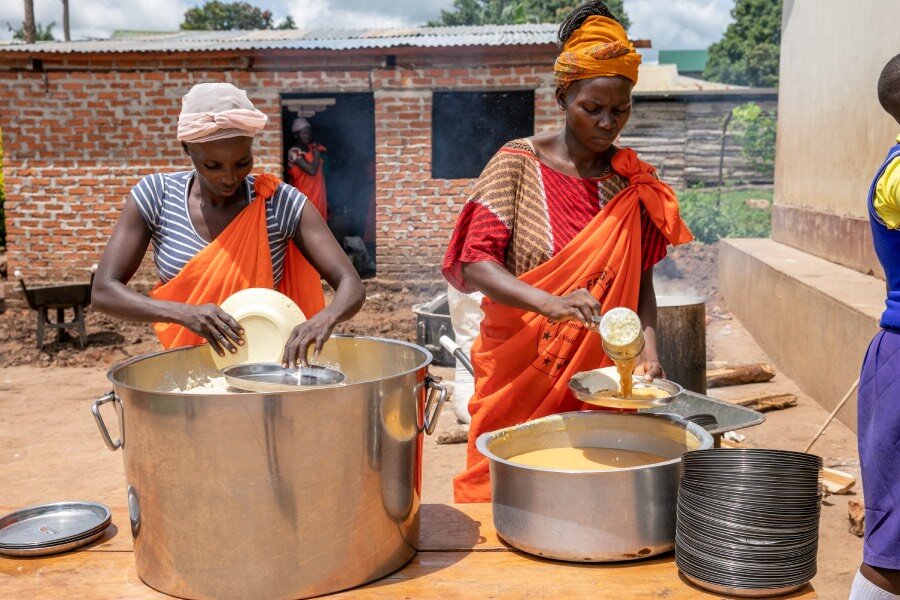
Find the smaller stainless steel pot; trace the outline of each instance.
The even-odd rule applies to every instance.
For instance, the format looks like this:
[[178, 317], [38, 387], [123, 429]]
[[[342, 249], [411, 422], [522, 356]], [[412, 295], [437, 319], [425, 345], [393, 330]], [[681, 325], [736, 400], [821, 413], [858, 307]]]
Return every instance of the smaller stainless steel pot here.
[[[602, 411], [585, 411], [558, 414], [479, 436], [475, 445], [490, 461], [494, 524], [497, 532], [506, 542], [526, 552], [549, 558], [580, 562], [602, 562], [640, 559], [671, 550], [674, 546], [677, 495], [682, 466], [681, 455], [686, 451], [713, 447], [713, 437], [701, 427], [672, 414], [627, 414]], [[567, 446], [630, 449], [659, 455], [669, 460], [650, 465], [606, 471], [570, 471], [526, 466], [510, 462], [506, 458], [534, 450]]]

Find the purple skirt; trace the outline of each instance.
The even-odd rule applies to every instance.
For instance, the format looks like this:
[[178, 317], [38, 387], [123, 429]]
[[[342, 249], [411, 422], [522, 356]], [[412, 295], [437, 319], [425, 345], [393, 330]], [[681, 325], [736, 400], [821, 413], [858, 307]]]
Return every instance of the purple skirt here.
[[871, 566], [896, 570], [900, 569], [900, 331], [886, 329], [879, 332], [871, 342], [862, 366], [858, 396], [858, 445], [861, 464], [866, 514], [865, 519], [864, 562]]

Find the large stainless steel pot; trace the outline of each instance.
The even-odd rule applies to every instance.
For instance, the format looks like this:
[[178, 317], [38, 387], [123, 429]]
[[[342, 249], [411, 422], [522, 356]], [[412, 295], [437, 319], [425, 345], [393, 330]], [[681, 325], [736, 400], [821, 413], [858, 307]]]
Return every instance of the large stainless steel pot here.
[[[557, 414], [479, 436], [476, 442], [478, 450], [489, 458], [495, 528], [498, 534], [510, 544], [526, 552], [554, 559], [583, 562], [623, 561], [649, 557], [674, 548], [677, 492], [681, 473], [681, 455], [686, 451], [713, 447], [713, 438], [704, 429], [675, 415], [584, 411]], [[628, 449], [651, 453], [669, 459], [652, 465], [606, 471], [570, 471], [532, 467], [510, 462], [507, 458], [530, 451], [557, 447], [591, 447]]]
[[[176, 391], [217, 372], [205, 347], [163, 352], [123, 362], [107, 372], [114, 391], [94, 403], [93, 411], [108, 447], [123, 450], [137, 573], [142, 580], [157, 590], [183, 598], [242, 598], [291, 599], [323, 594], [366, 583], [391, 573], [412, 558], [418, 541], [422, 434], [432, 430], [447, 392], [426, 373], [432, 357], [425, 349], [411, 344], [375, 338], [335, 337], [325, 346], [320, 364], [337, 366], [348, 376], [348, 385], [283, 393], [187, 394]], [[114, 402], [121, 438], [113, 441], [100, 414], [101, 405]]]

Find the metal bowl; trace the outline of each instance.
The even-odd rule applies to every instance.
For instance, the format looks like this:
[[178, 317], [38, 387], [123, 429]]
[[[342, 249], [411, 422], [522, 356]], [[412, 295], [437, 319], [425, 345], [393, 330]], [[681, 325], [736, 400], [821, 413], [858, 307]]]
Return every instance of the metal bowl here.
[[[681, 469], [681, 455], [685, 450], [711, 448], [713, 437], [701, 427], [670, 414], [635, 414], [604, 411], [583, 411], [557, 414], [478, 436], [476, 447], [490, 462], [494, 525], [499, 535], [512, 546], [529, 553], [549, 558], [580, 562], [603, 562], [641, 559], [671, 550], [675, 543], [676, 499]], [[558, 447], [618, 448], [652, 453], [664, 458], [662, 462], [607, 471], [577, 471], [526, 466], [506, 459], [525, 452]]]
[[297, 391], [307, 387], [319, 388], [344, 384], [346, 378], [345, 374], [337, 370], [319, 366], [312, 366], [292, 368], [285, 368], [276, 363], [251, 363], [227, 367], [220, 371], [230, 386], [238, 389], [255, 392], [288, 392]]
[[648, 383], [640, 376], [633, 377], [633, 386], [635, 390], [644, 387], [655, 387], [668, 392], [668, 396], [650, 399], [620, 399], [603, 395], [607, 390], [601, 387], [603, 381], [606, 381], [606, 376], [600, 368], [590, 371], [584, 371], [576, 374], [569, 380], [569, 387], [575, 397], [583, 402], [602, 407], [622, 409], [645, 409], [661, 407], [670, 403], [684, 392], [683, 387], [672, 381], [657, 378]]

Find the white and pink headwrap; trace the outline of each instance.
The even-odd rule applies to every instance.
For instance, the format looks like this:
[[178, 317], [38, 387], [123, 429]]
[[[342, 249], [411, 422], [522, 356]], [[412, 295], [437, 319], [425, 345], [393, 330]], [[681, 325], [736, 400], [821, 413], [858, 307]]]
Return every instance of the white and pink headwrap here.
[[268, 119], [266, 115], [254, 107], [246, 92], [229, 83], [202, 83], [194, 86], [182, 99], [182, 109], [178, 122], [177, 139], [182, 142], [191, 143], [199, 143], [240, 136], [254, 137], [257, 132], [263, 129]]

